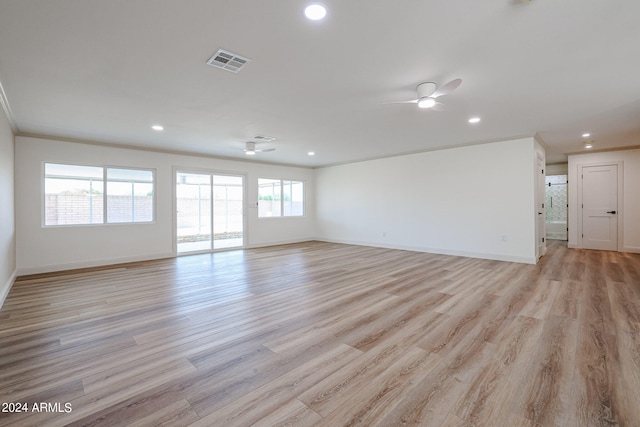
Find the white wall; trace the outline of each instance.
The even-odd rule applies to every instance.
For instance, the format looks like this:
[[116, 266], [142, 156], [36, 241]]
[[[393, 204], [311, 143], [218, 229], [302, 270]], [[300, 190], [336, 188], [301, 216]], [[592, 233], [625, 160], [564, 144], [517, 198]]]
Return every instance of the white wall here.
[[570, 155], [568, 161], [568, 175], [569, 183], [568, 187], [569, 207], [568, 219], [569, 223], [569, 247], [578, 247], [578, 216], [581, 211], [578, 207], [578, 189], [579, 167], [583, 165], [611, 162], [623, 162], [623, 182], [618, 184], [623, 186], [623, 200], [619, 210], [622, 215], [623, 228], [622, 233], [623, 240], [622, 245], [622, 251], [640, 253], [640, 149]]
[[[248, 247], [254, 247], [316, 239], [530, 263], [535, 263], [535, 140], [528, 138], [410, 155], [317, 169], [290, 167], [138, 150], [16, 136], [15, 153], [17, 268], [19, 275], [174, 256], [173, 225], [173, 172], [175, 167], [246, 174], [248, 189]], [[152, 168], [156, 170], [156, 221], [152, 224], [140, 224], [57, 227], [42, 227], [42, 170], [44, 162], [55, 162]], [[303, 180], [306, 184], [306, 217], [257, 219], [257, 181], [259, 177]]]
[[535, 143], [533, 138], [521, 139], [422, 153], [324, 168], [316, 170], [316, 223], [317, 237], [322, 240], [376, 246], [530, 263], [536, 263], [535, 206]]
[[4, 111], [1, 107], [0, 110], [0, 305], [1, 307], [16, 275], [16, 230], [14, 210], [14, 136]]
[[[175, 167], [246, 174], [248, 193], [248, 246], [252, 247], [309, 240], [314, 236], [314, 173], [312, 169], [262, 164], [253, 162], [226, 160], [58, 141], [18, 136], [15, 141], [16, 159], [15, 163], [17, 227], [17, 266], [19, 275], [174, 256], [175, 252], [173, 236], [173, 171]], [[152, 224], [124, 224], [54, 227], [42, 227], [43, 178], [42, 171], [44, 162], [152, 168], [156, 170], [156, 221]], [[306, 199], [306, 216], [301, 218], [257, 218], [257, 181], [259, 177], [292, 179], [305, 181]]]
[[558, 175], [566, 175], [568, 172], [568, 164], [566, 163], [562, 163], [560, 164], [556, 164], [548, 165], [547, 164], [545, 176]]

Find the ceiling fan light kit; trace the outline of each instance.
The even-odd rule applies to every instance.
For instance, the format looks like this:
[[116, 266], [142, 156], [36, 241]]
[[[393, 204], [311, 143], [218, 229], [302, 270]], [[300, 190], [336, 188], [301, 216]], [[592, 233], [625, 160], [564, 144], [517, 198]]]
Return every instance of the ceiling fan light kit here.
[[434, 98], [428, 97], [424, 97], [419, 99], [417, 103], [419, 108], [431, 108], [436, 104], [436, 100]]
[[426, 82], [419, 84], [416, 88], [418, 96], [418, 100], [417, 103], [419, 108], [432, 108], [436, 103], [435, 99], [430, 96], [435, 92], [436, 88], [436, 84], [432, 82]]
[[437, 98], [449, 94], [461, 84], [462, 80], [460, 79], [455, 79], [438, 88], [435, 82], [424, 82], [417, 85], [416, 90], [418, 98], [410, 101], [403, 101], [403, 103], [416, 103], [419, 108], [424, 109], [428, 109], [432, 108], [440, 110], [444, 109], [444, 105], [437, 101]]
[[266, 152], [275, 151], [275, 148], [260, 149], [256, 149], [256, 143], [252, 141], [248, 141], [246, 142], [245, 143], [245, 148], [241, 150], [244, 151], [246, 155], [253, 156], [257, 154], [255, 153], [262, 152]]
[[255, 143], [253, 142], [246, 142], [245, 146], [245, 150], [244, 150], [246, 155], [254, 155], [256, 154]]

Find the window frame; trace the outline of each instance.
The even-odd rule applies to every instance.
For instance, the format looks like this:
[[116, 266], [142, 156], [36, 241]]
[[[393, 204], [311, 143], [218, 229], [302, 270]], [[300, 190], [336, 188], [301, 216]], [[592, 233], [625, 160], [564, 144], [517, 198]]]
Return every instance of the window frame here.
[[[43, 161], [41, 169], [41, 228], [48, 228], [73, 227], [82, 227], [111, 226], [139, 224], [152, 224], [156, 223], [157, 207], [156, 182], [156, 168], [134, 167], [84, 163], [77, 163], [53, 161]], [[102, 209], [102, 222], [69, 224], [46, 224], [46, 217], [47, 204], [46, 197], [46, 178], [47, 180], [46, 167], [49, 164], [64, 166], [72, 166], [102, 168], [102, 173], [103, 191], [101, 195], [103, 204]], [[107, 173], [108, 169], [114, 169], [129, 170], [151, 172], [152, 180], [152, 211], [151, 220], [145, 221], [109, 222], [107, 217], [108, 211], [108, 192], [107, 187], [108, 182]]]
[[[306, 181], [286, 178], [273, 178], [263, 177], [258, 179], [258, 210], [257, 208], [258, 219], [283, 218], [302, 218], [306, 216]], [[280, 184], [280, 215], [264, 216], [260, 216], [260, 180], [278, 181]], [[285, 215], [285, 181], [291, 184], [298, 183], [302, 184], [302, 215]]]

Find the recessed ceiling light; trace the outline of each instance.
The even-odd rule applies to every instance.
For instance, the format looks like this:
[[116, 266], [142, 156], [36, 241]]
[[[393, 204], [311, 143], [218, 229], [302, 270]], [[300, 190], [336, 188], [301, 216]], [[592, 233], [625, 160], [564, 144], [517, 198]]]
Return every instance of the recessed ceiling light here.
[[307, 156], [314, 156], [315, 154], [315, 152], [311, 151], [310, 150], [307, 154], [309, 155]]
[[593, 141], [587, 141], [586, 143], [585, 141], [584, 147], [585, 149], [589, 149], [593, 148]]
[[327, 12], [325, 7], [320, 4], [311, 4], [305, 8], [304, 12], [306, 17], [311, 20], [320, 20], [325, 17]]
[[586, 138], [591, 136], [590, 133], [585, 133], [581, 135], [583, 136], [581, 137]]
[[160, 125], [153, 125], [152, 128], [153, 130], [158, 131], [163, 131], [164, 129], [164, 127]]
[[478, 117], [473, 117], [469, 119], [468, 122], [474, 124], [479, 122], [482, 120]]

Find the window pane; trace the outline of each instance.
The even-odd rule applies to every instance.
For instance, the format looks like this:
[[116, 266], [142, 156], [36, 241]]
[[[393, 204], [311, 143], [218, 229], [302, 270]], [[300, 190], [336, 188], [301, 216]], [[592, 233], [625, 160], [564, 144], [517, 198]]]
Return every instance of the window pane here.
[[133, 183], [127, 183], [115, 182], [107, 181], [107, 221], [110, 223], [133, 222], [133, 198], [132, 194], [133, 188]]
[[153, 204], [153, 196], [154, 192], [153, 183], [134, 183], [134, 215], [133, 222], [150, 222], [154, 220], [153, 211], [154, 202]]
[[211, 176], [207, 174], [191, 174], [178, 172], [176, 178], [177, 236], [177, 252], [186, 252], [212, 249], [211, 210]]
[[45, 168], [45, 226], [64, 225], [97, 224], [103, 223], [103, 194], [104, 190], [103, 179], [103, 169], [99, 167], [53, 164], [46, 163]]
[[153, 183], [153, 171], [149, 170], [135, 170], [129, 169], [111, 168], [107, 168], [107, 179], [110, 181], [116, 180], [125, 181], [129, 181], [142, 182]]
[[70, 165], [47, 163], [45, 165], [45, 176], [50, 177], [63, 177], [68, 178], [72, 177], [83, 178], [90, 178], [97, 179], [102, 181], [103, 177], [103, 168], [101, 167], [86, 166]]
[[283, 194], [284, 216], [302, 216], [304, 213], [303, 182], [296, 181], [283, 181]]
[[137, 170], [114, 168], [107, 168], [107, 222], [112, 223], [135, 222], [149, 222], [153, 220], [153, 171], [147, 170]]
[[281, 216], [281, 180], [265, 179], [258, 179], [258, 217], [266, 217]]
[[213, 175], [213, 193], [214, 201], [213, 214], [214, 224], [213, 228], [214, 232], [214, 249], [234, 247], [243, 245], [243, 230], [244, 226], [243, 219], [243, 177], [237, 176]]

